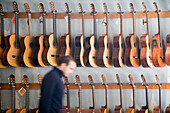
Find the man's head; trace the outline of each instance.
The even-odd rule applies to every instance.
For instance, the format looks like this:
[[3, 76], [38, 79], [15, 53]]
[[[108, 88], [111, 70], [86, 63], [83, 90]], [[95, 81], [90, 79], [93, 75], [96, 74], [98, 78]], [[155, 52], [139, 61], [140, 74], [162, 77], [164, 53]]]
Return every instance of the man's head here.
[[63, 71], [64, 76], [68, 76], [73, 73], [73, 72], [76, 67], [77, 66], [75, 61], [73, 57], [71, 56], [65, 56], [59, 59], [58, 68], [59, 69], [62, 71]]

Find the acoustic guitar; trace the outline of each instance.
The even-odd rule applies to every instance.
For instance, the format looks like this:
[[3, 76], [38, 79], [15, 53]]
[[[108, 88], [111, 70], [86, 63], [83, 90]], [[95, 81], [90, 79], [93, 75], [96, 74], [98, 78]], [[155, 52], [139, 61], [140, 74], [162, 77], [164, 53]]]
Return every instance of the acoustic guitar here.
[[146, 98], [146, 106], [142, 106], [141, 111], [140, 109], [139, 113], [152, 113], [150, 109], [149, 110], [148, 99], [148, 86], [149, 86], [146, 82], [145, 78], [142, 74], [141, 76], [143, 83], [144, 88], [145, 86]]
[[165, 56], [165, 60], [167, 65], [170, 65], [170, 35], [169, 33], [166, 37], [166, 47]]
[[53, 2], [50, 2], [51, 10], [53, 14], [53, 32], [54, 33], [50, 34], [48, 42], [49, 42], [49, 48], [47, 54], [47, 60], [49, 64], [53, 66], [57, 66], [58, 65], [59, 55], [60, 44], [59, 41], [60, 43], [60, 38], [57, 34], [56, 23], [56, 14], [57, 10], [56, 12], [54, 4]]
[[93, 15], [93, 22], [94, 28], [93, 26], [94, 30], [94, 34], [92, 36], [91, 34], [90, 41], [90, 48], [89, 57], [88, 55], [89, 59], [88, 58], [89, 62], [90, 66], [95, 67], [99, 67], [97, 64], [97, 58], [98, 46], [97, 39], [98, 41], [97, 32], [96, 15], [95, 7], [93, 3], [90, 4], [91, 8], [92, 12], [91, 12]]
[[155, 12], [157, 13], [158, 21], [158, 33], [154, 35], [152, 39], [152, 42], [153, 46], [152, 44], [153, 48], [153, 63], [155, 67], [165, 67], [165, 65], [166, 65], [164, 60], [165, 60], [164, 41], [162, 38], [161, 36], [160, 38], [160, 10], [159, 12], [158, 7], [155, 1], [154, 4], [153, 2], [156, 11]]
[[139, 40], [137, 36], [136, 35], [136, 27], [135, 14], [136, 12], [135, 11], [132, 3], [130, 3], [130, 6], [131, 12], [133, 16], [133, 33], [126, 37], [125, 42], [126, 46], [125, 55], [125, 64], [130, 67], [132, 66], [135, 67], [139, 67], [140, 65], [139, 56], [140, 58], [139, 52], [140, 54], [139, 49]]
[[[162, 84], [161, 84], [157, 75], [155, 75], [157, 82], [157, 84], [159, 88], [159, 106], [154, 106], [153, 113], [162, 113], [161, 104], [161, 92]], [[170, 113], [170, 108], [169, 111], [167, 107], [166, 112], [166, 113]]]
[[20, 58], [19, 58], [21, 46], [20, 47], [20, 42], [21, 36], [19, 34], [19, 24], [18, 13], [19, 15], [18, 7], [17, 3], [14, 1], [13, 3], [12, 1], [13, 8], [15, 15], [15, 33], [12, 34], [9, 39], [10, 46], [9, 50], [7, 54], [7, 60], [10, 65], [15, 67], [19, 67], [20, 65], [20, 61], [19, 63], [20, 59], [19, 61]]
[[131, 87], [132, 85], [133, 93], [133, 106], [131, 106], [124, 112], [127, 113], [138, 113], [138, 110], [136, 108], [136, 98], [135, 100], [136, 96], [135, 98], [135, 92], [136, 86], [133, 80], [132, 75], [129, 75], [130, 83]]
[[153, 53], [152, 49], [152, 45], [151, 41], [152, 42], [150, 37], [149, 34], [149, 28], [148, 23], [149, 25], [148, 16], [148, 11], [143, 1], [142, 3], [142, 7], [143, 5], [144, 12], [146, 16], [146, 20], [143, 20], [143, 24], [146, 23], [147, 33], [142, 35], [140, 39], [141, 49], [140, 53], [140, 57], [141, 65], [144, 67], [152, 67], [154, 66], [152, 60], [152, 53]]
[[84, 16], [85, 12], [84, 12], [81, 4], [80, 3], [78, 4], [80, 11], [80, 13], [82, 17], [82, 34], [79, 34], [79, 35], [75, 37], [75, 48], [74, 57], [76, 61], [77, 65], [77, 66], [81, 66], [85, 67], [84, 60], [85, 59], [84, 56], [84, 52], [86, 51], [85, 48], [85, 42], [84, 27]]
[[25, 100], [26, 103], [24, 107], [23, 105], [23, 109], [20, 109], [15, 112], [16, 113], [31, 113], [31, 109], [29, 109], [29, 83], [28, 76], [27, 75], [23, 75], [23, 80], [24, 84], [26, 87], [26, 102]]
[[101, 112], [104, 113], [111, 113], [111, 109], [108, 107], [108, 85], [106, 81], [105, 75], [102, 74], [101, 78], [102, 76], [102, 84], [104, 85], [105, 89], [105, 93], [106, 101], [106, 105], [101, 107]]
[[117, 3], [118, 11], [119, 16], [120, 14], [120, 34], [117, 34], [113, 39], [113, 49], [114, 47], [113, 52], [113, 56], [112, 54], [113, 58], [112, 56], [113, 60], [113, 65], [116, 67], [125, 67], [124, 57], [125, 51], [126, 47], [125, 49], [125, 45], [124, 38], [122, 32], [122, 21], [123, 13], [122, 11], [119, 3]]
[[76, 75], [75, 78], [75, 85], [78, 86], [78, 94], [79, 102], [79, 106], [74, 108], [77, 109], [77, 113], [82, 113], [82, 86], [80, 82], [80, 78], [79, 75]]
[[106, 26], [106, 34], [103, 34], [103, 35], [99, 37], [98, 42], [98, 46], [99, 48], [97, 54], [97, 65], [101, 67], [112, 67], [111, 62], [112, 58], [111, 57], [112, 52], [111, 54], [112, 50], [111, 52], [112, 48], [111, 50], [111, 39], [108, 35], [108, 29], [109, 25], [107, 24], [109, 24], [108, 19], [109, 14], [106, 3], [103, 3], [104, 8], [105, 10], [104, 14], [106, 15], [106, 24], [105, 22]]
[[[0, 68], [7, 68], [8, 67], [3, 61], [3, 53], [5, 50], [6, 49], [5, 40], [6, 37], [4, 35], [4, 17], [3, 8], [1, 4], [0, 5], [0, 20], [1, 28], [0, 29], [1, 29], [0, 33], [1, 31], [0, 36]], [[9, 38], [8, 39], [9, 41]]]
[[5, 111], [5, 113], [16, 113], [14, 112], [18, 109], [15, 109], [15, 86], [16, 88], [15, 80], [15, 76], [12, 74], [11, 74], [8, 79], [9, 79], [9, 84], [12, 88], [11, 93], [11, 105], [8, 110]]
[[120, 79], [118, 74], [116, 74], [116, 76], [118, 84], [116, 85], [119, 85], [120, 91], [120, 105], [116, 105], [115, 110], [114, 108], [114, 113], [123, 113], [124, 111], [122, 107], [122, 83], [120, 83]]
[[26, 65], [28, 67], [35, 67], [33, 63], [33, 57], [34, 43], [34, 39], [32, 29], [31, 14], [31, 13], [28, 3], [26, 3], [24, 4], [28, 19], [27, 23], [28, 21], [28, 25], [29, 33], [28, 35], [25, 36], [27, 37], [21, 38], [22, 45], [20, 46], [22, 47], [21, 50], [20, 57], [21, 55], [20, 63]]
[[74, 41], [72, 36], [71, 35], [71, 12], [67, 3], [65, 3], [66, 11], [66, 12], [68, 16], [68, 34], [65, 34], [65, 35], [61, 37], [60, 41], [60, 45], [62, 45], [60, 49], [59, 56], [60, 59], [61, 57], [69, 55], [73, 56], [74, 54]]

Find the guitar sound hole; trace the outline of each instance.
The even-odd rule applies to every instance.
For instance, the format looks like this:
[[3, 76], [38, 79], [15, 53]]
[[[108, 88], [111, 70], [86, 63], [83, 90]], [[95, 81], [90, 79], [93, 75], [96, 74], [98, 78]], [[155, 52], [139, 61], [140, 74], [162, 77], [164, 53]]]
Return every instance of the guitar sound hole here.
[[30, 59], [32, 59], [32, 57], [27, 57]]
[[152, 61], [152, 57], [150, 56], [149, 57]]
[[59, 55], [51, 55], [51, 57], [59, 57]]
[[161, 59], [164, 59], [164, 56], [160, 56]]
[[32, 41], [30, 44], [30, 48], [34, 49], [32, 48], [34, 48], [34, 43]]
[[93, 59], [96, 59], [98, 57], [94, 56], [93, 55]]
[[13, 55], [12, 54], [12, 58], [19, 58], [19, 56]]
[[134, 43], [134, 47], [136, 47], [136, 43]]
[[138, 59], [140, 57], [136, 56], [133, 56], [133, 58]]

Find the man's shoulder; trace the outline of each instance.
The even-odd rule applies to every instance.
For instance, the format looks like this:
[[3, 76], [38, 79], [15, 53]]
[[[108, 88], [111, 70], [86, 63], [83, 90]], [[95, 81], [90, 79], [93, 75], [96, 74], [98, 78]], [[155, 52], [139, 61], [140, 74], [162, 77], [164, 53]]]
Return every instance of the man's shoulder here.
[[46, 79], [46, 77], [53, 78], [59, 78], [59, 74], [56, 70], [52, 69], [52, 70], [48, 72], [45, 76]]

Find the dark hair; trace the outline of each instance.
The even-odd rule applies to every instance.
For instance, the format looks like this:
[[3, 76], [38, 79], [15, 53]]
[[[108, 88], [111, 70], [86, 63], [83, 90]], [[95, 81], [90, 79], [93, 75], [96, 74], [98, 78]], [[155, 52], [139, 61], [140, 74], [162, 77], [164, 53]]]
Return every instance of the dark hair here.
[[58, 64], [59, 67], [62, 63], [66, 63], [67, 66], [70, 61], [74, 61], [76, 63], [75, 59], [71, 56], [64, 56], [60, 58]]

